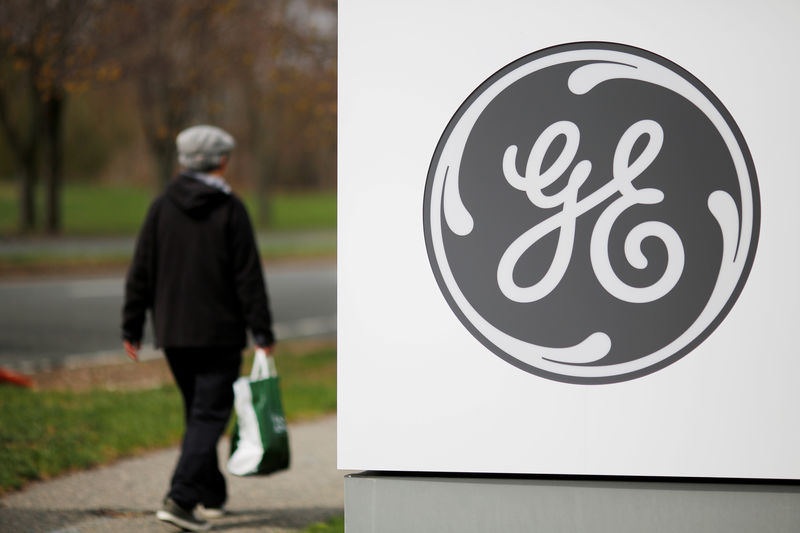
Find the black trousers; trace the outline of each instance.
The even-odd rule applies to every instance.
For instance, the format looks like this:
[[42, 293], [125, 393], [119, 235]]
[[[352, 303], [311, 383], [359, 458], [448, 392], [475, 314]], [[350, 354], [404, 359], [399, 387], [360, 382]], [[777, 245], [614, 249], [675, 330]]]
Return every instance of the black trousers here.
[[222, 507], [227, 498], [226, 482], [219, 468], [217, 444], [226, 427], [231, 414], [234, 399], [232, 385], [240, 373], [241, 353], [240, 348], [217, 347], [213, 348], [165, 348], [167, 360], [183, 397], [185, 421], [186, 426], [180, 456], [171, 480], [171, 487], [168, 495], [181, 507], [192, 510], [198, 503], [210, 508]]

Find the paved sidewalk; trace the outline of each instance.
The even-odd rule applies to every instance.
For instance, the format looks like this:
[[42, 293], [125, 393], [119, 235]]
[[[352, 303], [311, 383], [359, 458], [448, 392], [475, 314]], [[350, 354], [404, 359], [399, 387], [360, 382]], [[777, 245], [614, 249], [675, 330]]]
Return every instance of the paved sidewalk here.
[[[0, 500], [0, 532], [19, 533], [169, 533], [181, 530], [156, 520], [154, 513], [165, 493], [178, 452], [177, 447], [138, 457], [122, 460], [111, 465], [31, 485], [24, 491], [8, 495]], [[245, 532], [283, 532], [295, 530], [343, 513], [345, 472], [336, 470], [336, 418], [331, 416], [315, 421], [290, 425], [290, 443], [292, 450], [292, 465], [290, 470], [262, 478], [239, 478], [228, 476], [230, 516], [214, 521], [214, 531]], [[226, 457], [228, 444], [225, 440], [220, 447], [220, 457]]]

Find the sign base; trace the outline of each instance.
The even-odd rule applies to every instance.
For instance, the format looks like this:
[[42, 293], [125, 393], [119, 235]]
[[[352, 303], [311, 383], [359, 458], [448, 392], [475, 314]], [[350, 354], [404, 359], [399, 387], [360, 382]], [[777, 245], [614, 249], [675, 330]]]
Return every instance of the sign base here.
[[435, 532], [484, 533], [488, 531], [517, 532], [539, 531], [581, 533], [641, 533], [684, 533], [688, 531], [701, 531], [705, 533], [784, 533], [800, 531], [800, 484], [746, 481], [642, 479], [638, 478], [558, 477], [459, 475], [364, 472], [345, 476], [345, 525], [347, 533], [416, 533]]

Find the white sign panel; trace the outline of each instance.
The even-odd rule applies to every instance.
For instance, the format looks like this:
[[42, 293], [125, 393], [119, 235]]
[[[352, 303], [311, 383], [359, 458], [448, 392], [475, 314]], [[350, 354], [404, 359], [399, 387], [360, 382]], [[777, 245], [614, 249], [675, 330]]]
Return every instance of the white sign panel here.
[[800, 479], [800, 388], [794, 384], [800, 368], [796, 337], [800, 219], [794, 205], [800, 193], [796, 163], [800, 38], [796, 32], [800, 9], [788, 1], [751, 5], [682, 2], [644, 7], [639, 2], [579, 0], [563, 5], [505, 0], [491, 3], [410, 2], [350, 0], [339, 5], [339, 467], [347, 469], [417, 471]]

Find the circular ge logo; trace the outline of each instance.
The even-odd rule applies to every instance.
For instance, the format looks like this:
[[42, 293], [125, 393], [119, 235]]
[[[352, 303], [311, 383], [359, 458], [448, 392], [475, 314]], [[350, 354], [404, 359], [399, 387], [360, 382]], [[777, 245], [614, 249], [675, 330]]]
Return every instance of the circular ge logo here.
[[758, 187], [754, 166], [740, 130], [717, 98], [691, 74], [660, 56], [629, 46], [607, 43], [576, 43], [553, 47], [524, 57], [499, 70], [472, 93], [447, 125], [432, 159], [425, 190], [424, 223], [428, 255], [438, 283], [454, 313], [476, 338], [506, 362], [539, 376], [565, 382], [591, 384], [617, 382], [641, 377], [671, 364], [699, 345], [723, 320], [743, 288], [756, 252], [760, 218]]

